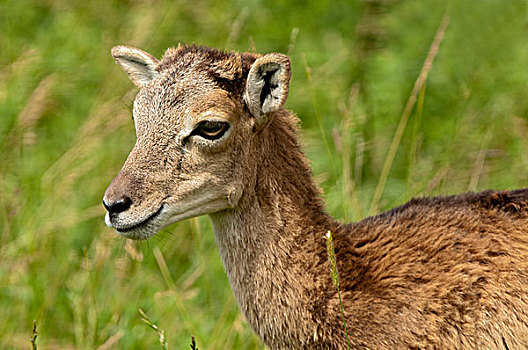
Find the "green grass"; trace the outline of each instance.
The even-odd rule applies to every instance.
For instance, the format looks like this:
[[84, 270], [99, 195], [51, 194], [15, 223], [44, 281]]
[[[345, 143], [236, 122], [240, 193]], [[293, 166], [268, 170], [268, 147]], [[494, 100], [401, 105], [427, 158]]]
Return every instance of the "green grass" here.
[[170, 348], [187, 348], [193, 334], [201, 349], [264, 348], [242, 318], [225, 277], [208, 218], [197, 218], [171, 226], [155, 238], [143, 243], [126, 242], [104, 226], [101, 199], [106, 187], [119, 170], [134, 142], [131, 108], [135, 89], [109, 55], [110, 47], [119, 44], [136, 45], [160, 57], [167, 46], [193, 42], [226, 49], [288, 52], [292, 61], [293, 73], [288, 108], [297, 112], [303, 123], [302, 139], [318, 182], [323, 186], [330, 213], [345, 221], [356, 220], [368, 215], [376, 188], [382, 182], [376, 212], [404, 203], [413, 196], [443, 194], [491, 188], [508, 189], [528, 186], [528, 49], [527, 2], [522, 0], [452, 1], [450, 11], [450, 22], [432, 67], [407, 120], [384, 182], [379, 180], [403, 112], [448, 3], [434, 0], [382, 1], [164, 1], [0, 1], [0, 311], [0, 348], [28, 349], [35, 319], [38, 325], [38, 349], [139, 349], [160, 347], [158, 335], [140, 320], [139, 307], [162, 329]]

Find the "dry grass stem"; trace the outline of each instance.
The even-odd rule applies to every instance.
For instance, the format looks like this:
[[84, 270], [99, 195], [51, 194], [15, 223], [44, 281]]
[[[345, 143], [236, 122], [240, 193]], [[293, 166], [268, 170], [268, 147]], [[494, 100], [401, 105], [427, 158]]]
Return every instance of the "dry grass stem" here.
[[290, 33], [290, 37], [289, 42], [287, 54], [290, 56], [293, 53], [295, 46], [298, 34], [299, 34], [299, 28], [297, 27], [293, 27]]
[[231, 26], [228, 38], [226, 41], [226, 47], [231, 47], [238, 39], [239, 38], [243, 28], [249, 16], [250, 12], [249, 8], [245, 7], [243, 7], [236, 18], [233, 22]]
[[408, 100], [402, 114], [383, 166], [375, 191], [372, 198], [369, 215], [376, 213], [383, 193], [388, 176], [398, 149], [409, 118], [417, 100], [419, 94], [427, 80], [428, 75], [432, 67], [435, 58], [439, 50], [439, 47], [444, 37], [449, 21], [449, 7], [445, 11], [420, 72], [416, 80]]
[[334, 161], [333, 156], [326, 134], [322, 121], [322, 117], [316, 95], [315, 89], [313, 84], [311, 72], [311, 68], [307, 65], [306, 54], [302, 51], [301, 56], [305, 69], [305, 73], [307, 81], [311, 96], [311, 98], [317, 121], [319, 129], [330, 163], [331, 169], [334, 170]]
[[483, 142], [480, 151], [478, 152], [474, 167], [467, 191], [476, 191], [477, 189], [478, 183], [483, 173], [487, 156], [489, 152], [487, 146], [491, 137], [492, 133], [489, 131], [483, 139]]
[[139, 312], [141, 316], [141, 320], [151, 328], [156, 331], [159, 337], [159, 341], [163, 349], [168, 350], [169, 348], [168, 344], [165, 338], [165, 335], [164, 330], [161, 329], [149, 319], [145, 312], [141, 309], [138, 309], [138, 313]]
[[193, 321], [188, 312], [183, 302], [183, 297], [182, 293], [177, 289], [165, 259], [160, 249], [157, 246], [153, 248], [153, 253], [162, 275], [165, 282], [170, 290], [177, 294], [174, 299], [175, 306], [183, 320], [185, 327], [189, 330], [193, 330], [197, 328], [193, 326]]
[[123, 330], [119, 330], [117, 333], [109, 337], [102, 345], [97, 348], [97, 350], [108, 350], [115, 349], [120, 339], [124, 336], [125, 332]]

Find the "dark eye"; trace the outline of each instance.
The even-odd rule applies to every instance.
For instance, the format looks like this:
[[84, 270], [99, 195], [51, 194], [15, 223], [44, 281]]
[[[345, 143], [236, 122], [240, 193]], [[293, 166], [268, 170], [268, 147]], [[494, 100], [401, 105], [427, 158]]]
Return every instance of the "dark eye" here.
[[200, 122], [192, 134], [198, 135], [206, 139], [211, 140], [217, 139], [222, 137], [229, 128], [229, 124], [227, 122], [217, 121], [209, 121], [205, 120], [205, 121]]

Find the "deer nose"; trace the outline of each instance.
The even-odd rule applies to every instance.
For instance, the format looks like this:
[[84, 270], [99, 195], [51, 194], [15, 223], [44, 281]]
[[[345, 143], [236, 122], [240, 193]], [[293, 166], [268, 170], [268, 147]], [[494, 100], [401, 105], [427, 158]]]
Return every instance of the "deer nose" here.
[[126, 211], [131, 206], [132, 202], [130, 198], [128, 197], [123, 197], [115, 200], [109, 203], [108, 203], [103, 198], [103, 204], [104, 206], [110, 214], [120, 213]]

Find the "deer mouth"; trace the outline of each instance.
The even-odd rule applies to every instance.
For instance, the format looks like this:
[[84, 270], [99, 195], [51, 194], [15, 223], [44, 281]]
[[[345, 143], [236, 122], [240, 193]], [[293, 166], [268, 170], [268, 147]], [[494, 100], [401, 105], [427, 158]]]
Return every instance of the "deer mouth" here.
[[120, 227], [113, 225], [112, 225], [117, 232], [121, 234], [125, 233], [126, 237], [133, 238], [132, 235], [130, 235], [126, 234], [132, 231], [141, 231], [149, 226], [161, 213], [163, 211], [164, 205], [162, 204], [159, 208], [159, 209], [154, 212], [149, 216], [140, 222], [134, 223], [132, 225]]

